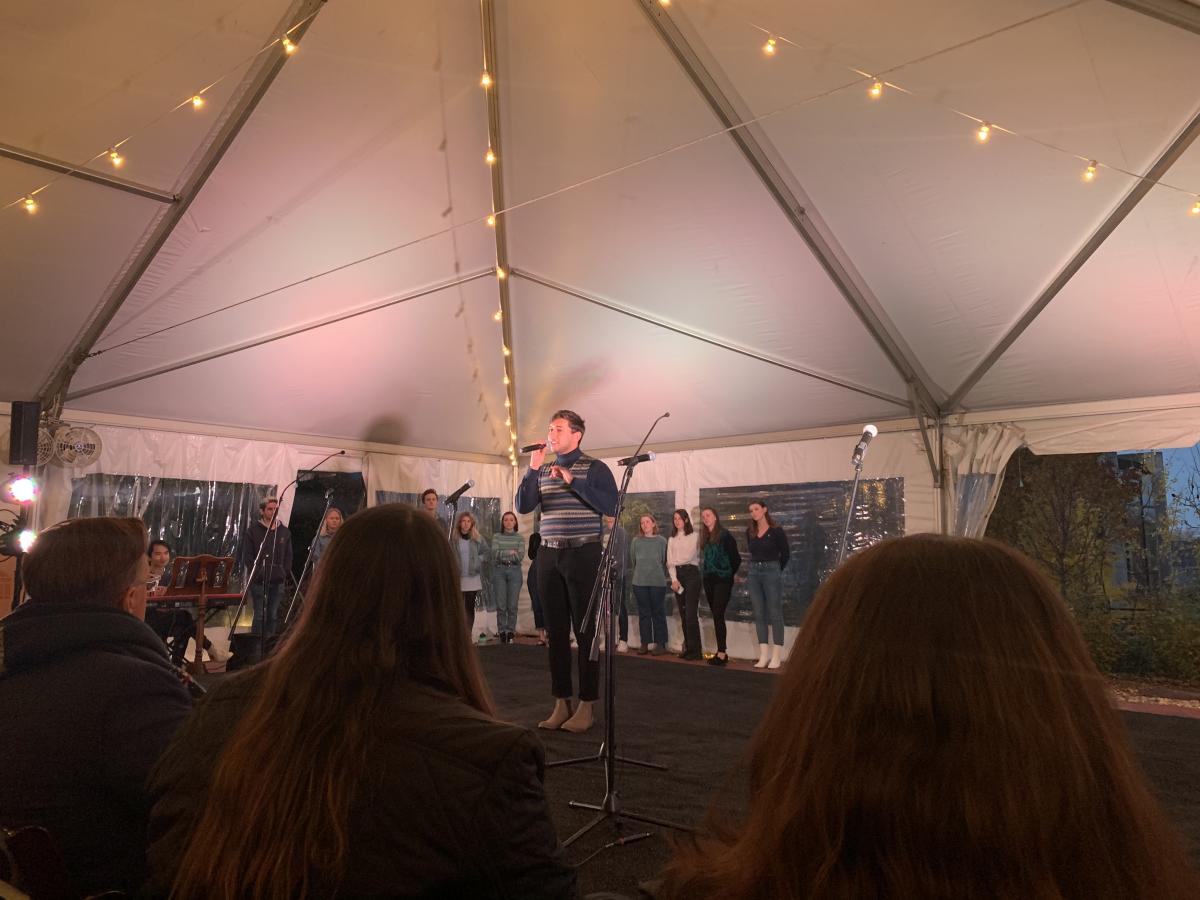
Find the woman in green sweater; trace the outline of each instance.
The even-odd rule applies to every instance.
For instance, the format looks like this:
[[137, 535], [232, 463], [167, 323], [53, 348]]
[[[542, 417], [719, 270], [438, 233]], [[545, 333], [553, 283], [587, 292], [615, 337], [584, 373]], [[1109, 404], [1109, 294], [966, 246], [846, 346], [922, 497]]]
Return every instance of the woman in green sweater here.
[[521, 564], [525, 557], [525, 542], [518, 532], [517, 516], [511, 511], [503, 514], [501, 522], [501, 531], [492, 535], [492, 565], [493, 588], [497, 611], [497, 628], [502, 643], [512, 643], [515, 637], [517, 610], [521, 581]]
[[640, 535], [630, 543], [630, 560], [633, 571], [632, 584], [638, 608], [641, 643], [639, 654], [662, 652], [667, 642], [667, 627], [665, 611], [665, 594], [668, 581], [666, 564], [667, 554], [667, 541], [658, 532], [658, 526], [654, 516], [647, 514], [639, 519]]

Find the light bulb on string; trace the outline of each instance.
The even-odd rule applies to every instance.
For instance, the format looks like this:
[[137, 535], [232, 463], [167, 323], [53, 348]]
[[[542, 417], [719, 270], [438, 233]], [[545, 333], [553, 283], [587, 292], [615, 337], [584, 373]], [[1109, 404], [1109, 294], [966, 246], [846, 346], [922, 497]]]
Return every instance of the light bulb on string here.
[[497, 279], [503, 280], [507, 277], [507, 273], [505, 269], [501, 266], [497, 265], [495, 270]]
[[114, 168], [118, 168], [122, 167], [125, 159], [115, 147], [109, 150], [108, 156]]
[[766, 42], [763, 46], [762, 51], [766, 56], [771, 57], [775, 55], [777, 51], [777, 41], [773, 36], [769, 36]]
[[281, 45], [285, 53], [290, 56], [295, 53], [299, 46], [285, 34], [281, 39]]
[[493, 150], [489, 146], [485, 155], [485, 160], [488, 165], [494, 165], [497, 159], [496, 155]]
[[511, 417], [507, 417], [509, 418], [506, 418], [505, 423], [506, 427], [511, 427]]
[[658, 0], [660, 6], [664, 8], [668, 8], [671, 4], [671, 0]]
[[498, 309], [493, 315], [494, 321], [499, 322], [502, 320], [502, 311]]
[[511, 355], [511, 349], [507, 345], [503, 345], [502, 348], [504, 357], [507, 357]]
[[1083, 173], [1082, 177], [1085, 182], [1090, 182], [1095, 179], [1098, 169], [1098, 164], [1096, 160], [1091, 160]]
[[494, 83], [490, 73], [486, 70], [484, 70], [481, 76], [480, 83], [482, 88], [490, 88]]
[[199, 110], [205, 105], [205, 99], [199, 94], [194, 94], [191, 99], [191, 103], [194, 109]]
[[510, 431], [510, 437], [514, 442], [516, 439], [516, 432], [514, 431]]
[[504, 404], [506, 408], [511, 408], [511, 403], [510, 399], [506, 397], [504, 403]]
[[1193, 205], [1190, 210], [1190, 214], [1194, 216], [1200, 216], [1200, 199], [1197, 199]]
[[30, 214], [36, 213], [38, 206], [37, 201], [31, 196], [25, 196], [22, 202], [24, 209]]
[[506, 373], [503, 377], [503, 384], [506, 386], [510, 385], [511, 381], [510, 377]]
[[883, 93], [884, 87], [883, 83], [876, 79], [868, 90], [868, 95], [873, 99], [877, 99], [881, 97]]
[[490, 214], [486, 220], [486, 224], [490, 227], [495, 227], [496, 223], [496, 218], [494, 214]]
[[991, 125], [986, 122], [982, 122], [976, 132], [976, 138], [980, 143], [984, 143], [988, 141], [991, 135]]

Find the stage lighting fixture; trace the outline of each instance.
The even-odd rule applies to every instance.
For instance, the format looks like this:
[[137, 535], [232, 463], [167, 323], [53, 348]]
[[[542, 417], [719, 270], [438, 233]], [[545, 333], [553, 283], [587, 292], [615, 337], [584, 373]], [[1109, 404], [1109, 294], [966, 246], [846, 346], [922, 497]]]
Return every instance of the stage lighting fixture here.
[[37, 538], [37, 533], [30, 529], [25, 529], [18, 533], [16, 539], [16, 543], [22, 553], [27, 552], [31, 549]]
[[38, 492], [38, 486], [36, 480], [29, 475], [17, 474], [12, 474], [4, 484], [3, 492], [6, 500], [13, 503], [24, 505], [31, 503], [36, 499]]

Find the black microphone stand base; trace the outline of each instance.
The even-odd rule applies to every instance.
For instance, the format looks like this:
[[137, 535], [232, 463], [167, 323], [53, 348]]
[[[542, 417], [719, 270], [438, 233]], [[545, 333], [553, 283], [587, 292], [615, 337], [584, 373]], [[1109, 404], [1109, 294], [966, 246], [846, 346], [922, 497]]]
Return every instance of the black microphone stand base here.
[[[591, 762], [603, 762], [606, 755], [606, 745], [603, 741], [595, 754], [547, 762], [544, 768], [549, 768]], [[668, 771], [667, 765], [632, 759], [618, 755], [614, 759], [621, 763], [662, 771]], [[601, 809], [599, 806], [591, 805], [587, 808]]]
[[563, 841], [564, 847], [569, 846], [603, 823], [609, 822], [621, 838], [616, 844], [621, 845], [650, 837], [651, 832], [625, 833], [623, 820], [649, 824], [678, 831], [690, 832], [694, 829], [673, 822], [620, 809], [619, 799], [615, 792], [609, 792], [600, 805], [585, 803], [577, 801], [569, 801], [570, 808], [594, 810], [600, 813], [592, 820]]

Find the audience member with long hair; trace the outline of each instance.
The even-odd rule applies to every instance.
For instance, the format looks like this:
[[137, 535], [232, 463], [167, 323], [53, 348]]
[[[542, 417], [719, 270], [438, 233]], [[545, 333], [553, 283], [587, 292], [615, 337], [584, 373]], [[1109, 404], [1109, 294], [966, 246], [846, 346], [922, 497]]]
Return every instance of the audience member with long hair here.
[[154, 775], [150, 893], [185, 900], [276, 900], [323, 897], [565, 898], [574, 896], [574, 875], [556, 838], [543, 791], [543, 750], [530, 731], [496, 721], [466, 629], [454, 550], [430, 515], [394, 503], [366, 510], [347, 519], [325, 553], [307, 604], [294, 630], [272, 659], [215, 687], [171, 747]]
[[703, 589], [713, 617], [717, 648], [716, 652], [709, 661], [711, 665], [722, 666], [728, 663], [725, 614], [730, 598], [734, 579], [741, 567], [741, 557], [732, 534], [721, 526], [719, 515], [713, 507], [704, 507], [701, 512], [701, 523], [699, 545]]
[[1200, 876], [1190, 867], [1182, 843], [1146, 787], [1105, 686], [1068, 611], [1048, 580], [1015, 550], [993, 542], [923, 535], [883, 542], [854, 556], [820, 588], [770, 706], [753, 740], [749, 758], [750, 806], [740, 826], [729, 829], [718, 815], [711, 816], [707, 836], [681, 844], [656, 895], [663, 900], [783, 900], [787, 898], [1044, 898], [1048, 900], [1179, 900], [1200, 897]]

